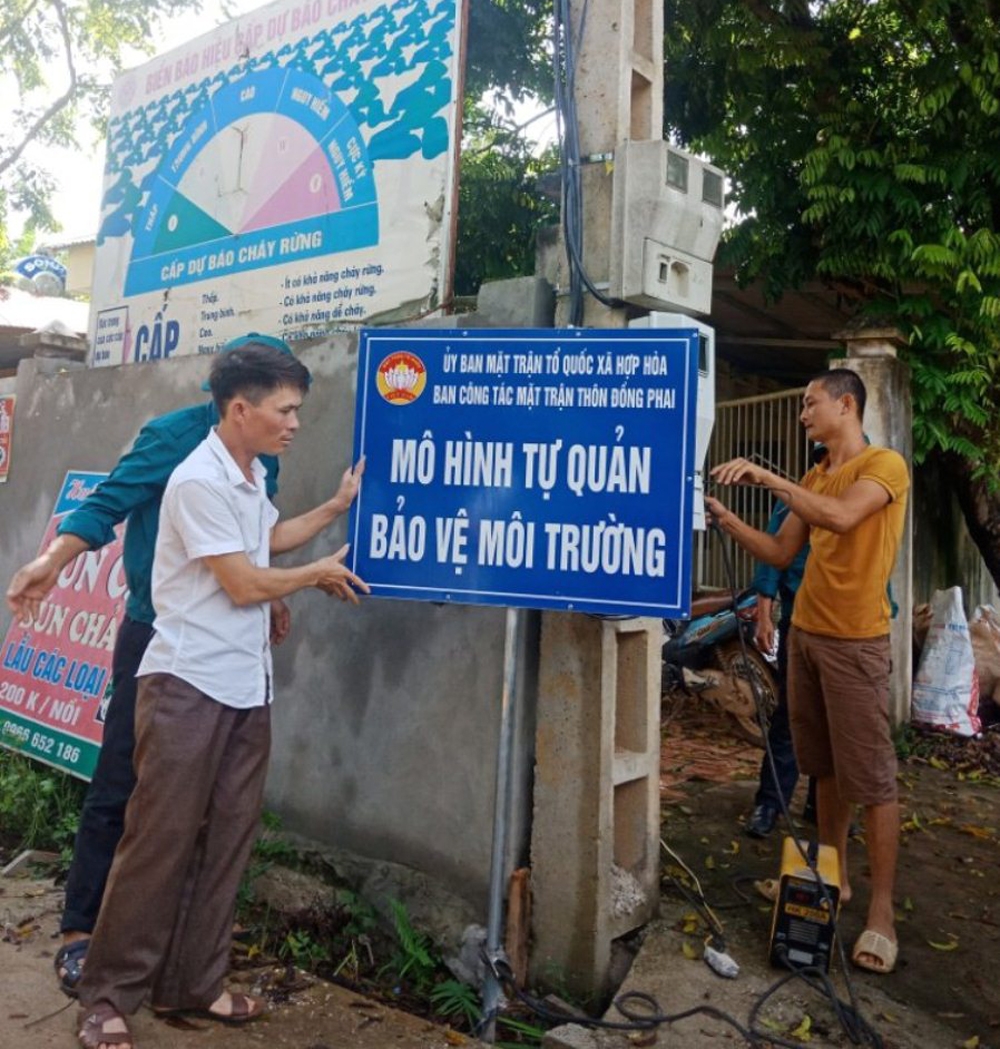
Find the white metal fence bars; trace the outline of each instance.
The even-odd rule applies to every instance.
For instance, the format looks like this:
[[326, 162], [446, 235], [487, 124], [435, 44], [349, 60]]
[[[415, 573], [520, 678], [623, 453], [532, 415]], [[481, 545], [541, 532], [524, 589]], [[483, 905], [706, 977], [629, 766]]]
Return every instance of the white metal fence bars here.
[[[715, 424], [707, 458], [705, 478], [709, 494], [714, 495], [747, 522], [761, 529], [765, 528], [773, 506], [772, 496], [765, 489], [739, 486], [722, 490], [708, 486], [708, 471], [713, 466], [739, 456], [745, 457], [793, 480], [801, 478], [810, 464], [811, 443], [806, 438], [799, 421], [803, 388], [717, 403]], [[754, 574], [754, 562], [750, 556], [714, 531], [696, 532], [694, 576], [697, 589], [730, 588], [731, 582], [723, 555], [732, 557], [737, 588], [746, 588]]]

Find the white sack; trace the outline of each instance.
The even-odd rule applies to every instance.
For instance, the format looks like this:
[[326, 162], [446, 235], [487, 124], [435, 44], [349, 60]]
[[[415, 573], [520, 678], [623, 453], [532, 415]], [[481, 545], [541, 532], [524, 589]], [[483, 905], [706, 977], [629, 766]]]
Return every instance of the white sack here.
[[913, 721], [927, 726], [945, 730], [961, 736], [972, 736], [978, 733], [981, 727], [978, 717], [979, 686], [968, 625], [963, 608], [961, 587], [936, 592], [931, 603], [931, 622], [913, 685], [912, 716]]

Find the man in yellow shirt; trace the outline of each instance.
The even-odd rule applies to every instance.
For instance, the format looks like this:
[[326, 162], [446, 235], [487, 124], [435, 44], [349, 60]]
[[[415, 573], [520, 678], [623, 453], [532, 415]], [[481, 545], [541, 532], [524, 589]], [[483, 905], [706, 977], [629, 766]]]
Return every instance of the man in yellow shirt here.
[[888, 708], [890, 664], [888, 583], [903, 533], [909, 478], [905, 460], [895, 451], [866, 445], [862, 424], [866, 393], [861, 377], [849, 369], [834, 369], [815, 378], [806, 388], [800, 419], [810, 440], [826, 445], [827, 455], [796, 484], [742, 458], [716, 466], [710, 476], [720, 485], [746, 484], [766, 487], [791, 508], [789, 516], [775, 536], [752, 528], [711, 496], [705, 505], [719, 526], [757, 559], [783, 568], [808, 541], [811, 551], [796, 600], [789, 643], [789, 710], [795, 753], [801, 772], [816, 777], [819, 838], [838, 849], [842, 903], [851, 897], [846, 860], [848, 830], [854, 804], [863, 805], [872, 891], [865, 928], [851, 955], [857, 966], [881, 974], [893, 970], [898, 952], [892, 899], [899, 835], [896, 765]]

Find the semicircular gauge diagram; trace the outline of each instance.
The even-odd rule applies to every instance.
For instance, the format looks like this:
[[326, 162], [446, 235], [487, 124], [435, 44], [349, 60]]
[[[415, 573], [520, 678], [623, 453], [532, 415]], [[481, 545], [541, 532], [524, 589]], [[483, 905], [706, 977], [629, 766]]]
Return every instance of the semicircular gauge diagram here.
[[151, 177], [148, 197], [133, 226], [133, 244], [125, 281], [126, 296], [378, 244], [379, 231], [377, 193], [367, 149], [349, 109], [317, 78], [300, 70], [275, 68], [249, 75], [219, 89], [204, 107], [192, 114]]

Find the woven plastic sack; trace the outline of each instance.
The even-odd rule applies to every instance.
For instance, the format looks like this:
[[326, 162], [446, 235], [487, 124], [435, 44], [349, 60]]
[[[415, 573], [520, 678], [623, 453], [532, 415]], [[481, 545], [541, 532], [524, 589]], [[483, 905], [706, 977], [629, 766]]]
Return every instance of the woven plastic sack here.
[[963, 608], [961, 587], [935, 592], [931, 605], [932, 618], [914, 681], [912, 699], [912, 718], [914, 722], [967, 737], [977, 734], [981, 728], [978, 716], [979, 686], [968, 625]]
[[994, 702], [1000, 701], [1000, 614], [990, 605], [979, 605], [969, 622], [970, 637], [980, 686], [980, 699], [991, 697]]

